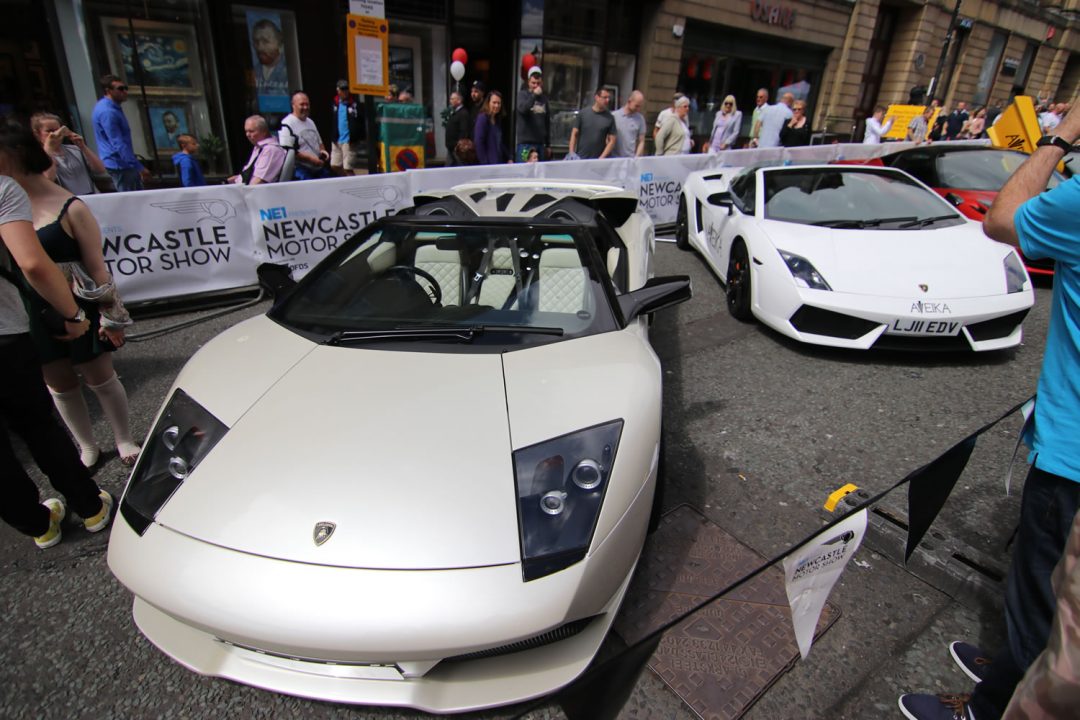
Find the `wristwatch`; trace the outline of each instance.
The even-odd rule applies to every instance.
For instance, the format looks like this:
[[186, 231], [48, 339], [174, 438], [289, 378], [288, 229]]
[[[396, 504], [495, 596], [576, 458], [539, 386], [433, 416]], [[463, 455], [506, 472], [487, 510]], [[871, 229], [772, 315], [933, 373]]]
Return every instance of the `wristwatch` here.
[[79, 307], [77, 313], [72, 317], [65, 317], [64, 321], [68, 323], [78, 324], [86, 320], [86, 315], [84, 309], [81, 307]]
[[1036, 142], [1036, 147], [1042, 147], [1050, 145], [1057, 147], [1067, 154], [1074, 151], [1074, 145], [1058, 135], [1045, 135]]

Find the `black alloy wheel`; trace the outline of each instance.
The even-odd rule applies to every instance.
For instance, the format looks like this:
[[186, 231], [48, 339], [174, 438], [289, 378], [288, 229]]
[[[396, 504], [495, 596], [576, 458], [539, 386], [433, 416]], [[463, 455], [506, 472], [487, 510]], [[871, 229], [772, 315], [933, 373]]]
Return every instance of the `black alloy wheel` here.
[[748, 253], [743, 240], [737, 240], [732, 248], [729, 260], [726, 281], [726, 297], [729, 311], [734, 318], [743, 321], [752, 321], [751, 302], [751, 276]]

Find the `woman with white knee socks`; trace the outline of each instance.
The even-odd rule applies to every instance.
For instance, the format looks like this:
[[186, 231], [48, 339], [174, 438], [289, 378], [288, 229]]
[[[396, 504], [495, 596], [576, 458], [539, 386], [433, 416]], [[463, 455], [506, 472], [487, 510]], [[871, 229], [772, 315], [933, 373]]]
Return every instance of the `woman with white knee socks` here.
[[71, 280], [77, 302], [91, 323], [90, 331], [71, 342], [58, 340], [47, 327], [38, 304], [41, 298], [33, 298], [27, 303], [32, 336], [42, 365], [44, 377], [58, 411], [78, 443], [83, 464], [90, 467], [97, 463], [100, 451], [94, 438], [90, 417], [79, 379], [79, 374], [97, 397], [103, 412], [111, 425], [120, 459], [126, 465], [133, 465], [140, 451], [130, 432], [128, 398], [113, 368], [111, 352], [124, 344], [124, 328], [132, 322], [121, 302], [104, 261], [100, 228], [88, 207], [69, 192], [48, 179], [43, 173], [51, 167], [51, 161], [29, 130], [15, 126], [0, 127], [0, 171], [11, 176], [23, 187], [30, 199], [34, 226], [46, 251]]

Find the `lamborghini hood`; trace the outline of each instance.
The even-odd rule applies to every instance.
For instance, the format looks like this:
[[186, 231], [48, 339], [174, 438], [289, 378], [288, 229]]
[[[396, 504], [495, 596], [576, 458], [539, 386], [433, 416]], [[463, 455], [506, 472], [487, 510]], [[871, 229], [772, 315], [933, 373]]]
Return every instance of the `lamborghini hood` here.
[[[159, 512], [156, 522], [200, 540], [239, 551], [295, 561], [351, 567], [413, 569], [485, 566], [519, 562], [514, 481], [500, 355], [403, 352], [322, 346], [296, 339], [307, 346], [302, 355], [266, 367], [260, 380], [249, 367], [257, 358], [237, 348], [233, 330], [213, 341], [177, 381], [185, 391], [230, 427], [224, 437]], [[247, 323], [248, 345], [258, 354], [261, 335], [289, 333], [263, 317]], [[227, 405], [217, 404], [205, 389], [223, 375], [238, 378]], [[334, 534], [320, 546], [314, 543], [316, 523], [334, 523]], [[273, 343], [282, 355], [281, 337]]]
[[1007, 293], [1003, 260], [1012, 248], [986, 238], [979, 224], [969, 223], [936, 229], [906, 230], [843, 229], [818, 227], [766, 220], [763, 226], [776, 249], [799, 255], [810, 261], [835, 292], [890, 297], [909, 297], [916, 289], [927, 286], [928, 297], [939, 299], [984, 297]]

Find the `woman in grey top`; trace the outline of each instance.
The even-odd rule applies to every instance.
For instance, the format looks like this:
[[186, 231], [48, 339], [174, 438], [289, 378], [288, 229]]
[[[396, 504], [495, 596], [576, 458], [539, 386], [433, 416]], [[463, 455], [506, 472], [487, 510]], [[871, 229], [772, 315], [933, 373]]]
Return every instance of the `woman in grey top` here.
[[[41, 112], [31, 116], [31, 130], [53, 162], [53, 169], [45, 174], [74, 195], [91, 194], [97, 192], [92, 175], [107, 175], [107, 171], [102, 161], [86, 144], [84, 138], [63, 125], [56, 114]], [[67, 139], [71, 144], [64, 143]]]

